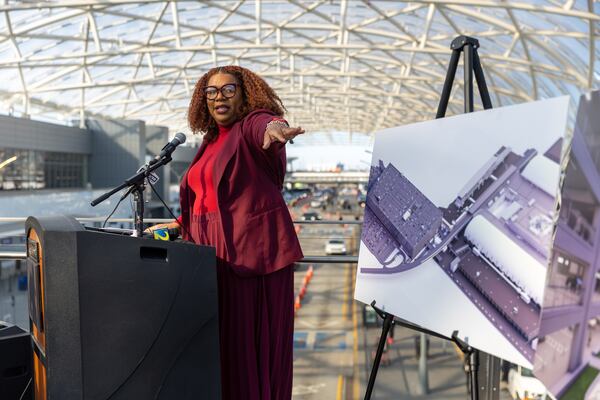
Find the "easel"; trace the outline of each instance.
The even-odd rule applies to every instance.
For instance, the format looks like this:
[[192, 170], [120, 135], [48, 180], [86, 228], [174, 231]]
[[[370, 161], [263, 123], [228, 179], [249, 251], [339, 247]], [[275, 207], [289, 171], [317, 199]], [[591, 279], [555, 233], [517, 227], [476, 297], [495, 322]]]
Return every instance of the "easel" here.
[[[473, 112], [474, 107], [473, 92], [473, 73], [476, 80], [484, 109], [491, 109], [492, 106], [483, 71], [477, 51], [479, 44], [477, 39], [465, 36], [458, 36], [452, 42], [450, 46], [452, 53], [435, 119], [445, 117], [451, 91], [461, 52], [464, 53], [464, 113]], [[385, 344], [389, 331], [394, 324], [436, 337], [454, 342], [461, 350], [468, 360], [469, 383], [471, 400], [479, 400], [480, 389], [478, 376], [480, 361], [480, 355], [479, 350], [472, 348], [458, 337], [458, 331], [454, 331], [451, 338], [423, 328], [398, 318], [377, 307], [374, 300], [371, 305], [379, 316], [383, 319], [383, 326], [364, 399], [370, 400]], [[492, 356], [488, 356], [487, 364], [498, 364]], [[484, 390], [490, 387], [488, 378], [484, 385]], [[498, 397], [490, 393], [487, 398], [493, 399]], [[486, 372], [496, 373], [488, 366]], [[421, 343], [423, 353], [424, 345]]]

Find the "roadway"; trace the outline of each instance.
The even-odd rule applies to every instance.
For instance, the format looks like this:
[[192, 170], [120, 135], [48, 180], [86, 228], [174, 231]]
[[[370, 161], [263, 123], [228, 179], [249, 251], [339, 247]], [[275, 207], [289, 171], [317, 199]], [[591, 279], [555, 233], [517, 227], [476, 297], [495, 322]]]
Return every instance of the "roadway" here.
[[[365, 379], [363, 366], [364, 360], [360, 338], [362, 334], [362, 328], [359, 324], [358, 306], [352, 300], [353, 293], [352, 288], [356, 266], [348, 264], [318, 264], [313, 266], [313, 276], [307, 286], [307, 293], [302, 300], [302, 306], [297, 312], [295, 323], [294, 358], [294, 376], [293, 397], [299, 399], [346, 399], [358, 398]], [[302, 227], [299, 236], [305, 255], [323, 255], [326, 238], [335, 237], [344, 237], [349, 248], [356, 249], [358, 227], [308, 225]], [[298, 293], [310, 265], [303, 264], [295, 271], [295, 288]]]
[[[353, 300], [356, 265], [346, 264], [313, 264], [314, 273], [296, 316], [295, 325], [293, 399], [316, 399], [357, 400], [364, 397], [375, 349], [381, 331], [381, 327], [365, 327], [363, 323], [363, 304]], [[415, 349], [415, 340], [419, 334], [405, 328], [396, 327], [393, 342], [388, 345], [378, 375], [372, 399], [383, 400], [436, 399], [468, 399], [466, 377], [463, 369], [462, 354], [454, 345], [441, 339], [431, 338], [428, 362], [428, 394], [422, 394], [418, 372], [418, 360]], [[326, 240], [333, 237], [344, 237], [350, 253], [356, 255], [360, 238], [360, 225], [325, 225], [311, 224], [301, 226], [299, 237], [305, 255], [323, 255]], [[309, 266], [302, 263], [295, 272], [295, 289], [298, 294]], [[308, 198], [292, 209], [296, 220], [303, 212], [310, 211]], [[324, 219], [336, 219], [337, 209], [332, 207], [320, 211]], [[362, 210], [355, 207], [344, 214], [344, 219], [351, 220]], [[507, 392], [503, 390], [500, 399], [509, 399]]]

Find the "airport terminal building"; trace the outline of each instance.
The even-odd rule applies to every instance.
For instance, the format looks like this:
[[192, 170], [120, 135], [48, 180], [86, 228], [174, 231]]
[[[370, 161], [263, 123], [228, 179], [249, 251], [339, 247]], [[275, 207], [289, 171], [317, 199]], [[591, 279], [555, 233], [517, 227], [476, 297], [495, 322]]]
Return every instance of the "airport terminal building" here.
[[[29, 119], [6, 116], [0, 116], [0, 158], [4, 163], [0, 177], [0, 190], [8, 192], [47, 189], [58, 190], [62, 189], [109, 188], [116, 186], [135, 173], [139, 167], [155, 156], [168, 141], [168, 127], [148, 125], [142, 120], [132, 120], [87, 119], [83, 128], [61, 125]], [[163, 169], [158, 171], [160, 178], [156, 188], [161, 197], [168, 199], [170, 185], [178, 182], [179, 178], [197, 151], [196, 147], [181, 146], [173, 155], [173, 161]]]

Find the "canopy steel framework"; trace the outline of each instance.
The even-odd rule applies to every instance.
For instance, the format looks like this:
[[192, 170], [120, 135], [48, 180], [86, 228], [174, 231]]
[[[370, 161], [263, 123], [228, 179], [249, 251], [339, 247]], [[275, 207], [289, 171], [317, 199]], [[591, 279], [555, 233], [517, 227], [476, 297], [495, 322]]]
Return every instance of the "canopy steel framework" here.
[[[37, 3], [5, 0], [0, 7], [0, 102], [4, 113], [54, 119], [81, 120], [88, 116], [136, 119], [185, 131], [187, 106], [196, 80], [212, 66], [232, 64], [246, 66], [263, 76], [280, 94], [289, 112], [288, 120], [309, 130], [371, 133], [379, 129], [434, 118], [449, 59], [451, 39], [460, 34], [477, 37], [481, 44], [480, 54], [494, 107], [562, 94], [576, 95], [597, 85], [600, 78], [598, 39], [600, 32], [600, 2], [596, 0], [546, 0], [524, 1], [457, 0], [375, 1], [365, 0], [259, 1], [104, 1], [82, 0]], [[462, 90], [453, 90], [448, 113], [462, 113]]]

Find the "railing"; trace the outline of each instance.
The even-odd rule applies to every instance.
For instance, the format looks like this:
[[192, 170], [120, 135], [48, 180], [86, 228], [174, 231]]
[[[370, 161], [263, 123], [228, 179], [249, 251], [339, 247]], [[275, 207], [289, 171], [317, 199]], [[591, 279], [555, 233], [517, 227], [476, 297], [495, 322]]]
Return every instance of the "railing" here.
[[[334, 263], [339, 264], [354, 263], [358, 263], [358, 257], [349, 255], [329, 256], [313, 256], [306, 256], [298, 263]], [[293, 224], [308, 225], [358, 225], [363, 222], [359, 220], [296, 220]], [[0, 245], [0, 261], [15, 260], [22, 260], [26, 259], [26, 251], [5, 250]], [[0, 223], [5, 222], [25, 222], [26, 217], [0, 217]], [[143, 220], [148, 223], [163, 223], [173, 221], [172, 219], [156, 218], [150, 218]], [[105, 218], [94, 217], [89, 218], [75, 218], [80, 222], [103, 222]], [[108, 220], [111, 222], [125, 222], [130, 223], [133, 221], [129, 218], [117, 218]]]
[[8, 251], [2, 250], [0, 245], [0, 261], [5, 260], [22, 260], [26, 259], [26, 252], [24, 251]]
[[[300, 220], [292, 221], [296, 224], [362, 224], [362, 220], [350, 219], [352, 220]], [[144, 218], [144, 223], [165, 223], [172, 222], [173, 218]], [[25, 222], [27, 218], [25, 217], [0, 217], [0, 223], [15, 222]], [[75, 219], [81, 222], [104, 222], [105, 218], [99, 217], [79, 217]], [[114, 222], [119, 223], [123, 222], [128, 223], [133, 223], [132, 218], [112, 218], [107, 222]]]
[[[298, 262], [303, 264], [310, 263], [334, 263], [338, 264], [353, 263], [358, 263], [358, 256], [307, 256]], [[15, 260], [22, 260], [26, 259], [26, 251], [8, 251], [2, 250], [0, 245], [0, 261]]]
[[358, 262], [358, 256], [346, 256], [340, 255], [342, 256], [306, 256], [301, 260], [297, 262], [302, 264], [309, 263], [313, 264], [322, 263], [333, 263], [337, 264], [356, 263]]

